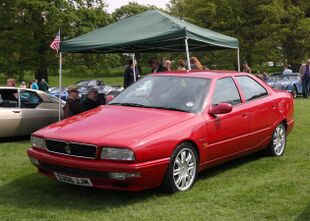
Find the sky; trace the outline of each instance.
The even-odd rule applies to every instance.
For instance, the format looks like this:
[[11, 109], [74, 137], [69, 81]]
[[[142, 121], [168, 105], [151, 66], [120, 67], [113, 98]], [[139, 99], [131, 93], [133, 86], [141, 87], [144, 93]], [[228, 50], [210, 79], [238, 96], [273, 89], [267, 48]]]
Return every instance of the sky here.
[[166, 8], [166, 4], [169, 3], [169, 0], [157, 0], [153, 1], [149, 0], [106, 0], [104, 1], [108, 4], [107, 11], [110, 13], [112, 13], [115, 9], [127, 4], [131, 1], [138, 2], [136, 3], [146, 5], [148, 4], [157, 6], [157, 7], [165, 9]]

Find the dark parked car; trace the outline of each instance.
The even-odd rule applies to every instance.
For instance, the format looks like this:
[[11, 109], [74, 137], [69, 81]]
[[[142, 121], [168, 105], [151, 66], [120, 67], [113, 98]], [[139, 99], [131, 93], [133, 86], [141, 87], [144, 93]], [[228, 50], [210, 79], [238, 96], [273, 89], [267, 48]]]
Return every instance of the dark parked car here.
[[[76, 85], [80, 93], [80, 97], [83, 98], [87, 93], [87, 89], [90, 88], [96, 88], [98, 91], [98, 98], [100, 101], [104, 101], [106, 96], [111, 95], [115, 96], [119, 94], [124, 88], [120, 86], [112, 85], [105, 85], [103, 81], [99, 80], [83, 80], [76, 82]], [[49, 93], [53, 95], [54, 96], [59, 97], [59, 88], [57, 87], [53, 87], [49, 89]], [[67, 88], [62, 86], [61, 99], [66, 100], [68, 95]]]
[[[48, 93], [58, 98], [59, 96], [59, 87], [50, 87], [48, 91], [50, 92]], [[61, 98], [62, 100], [66, 100], [68, 96], [68, 92], [66, 87], [62, 87], [61, 90]]]
[[293, 96], [295, 99], [297, 96], [298, 95], [302, 95], [302, 84], [301, 80], [299, 76], [299, 73], [295, 73], [284, 75], [281, 73], [276, 73], [272, 75], [271, 75], [267, 81], [268, 84], [275, 89], [283, 90], [286, 91], [290, 92]]

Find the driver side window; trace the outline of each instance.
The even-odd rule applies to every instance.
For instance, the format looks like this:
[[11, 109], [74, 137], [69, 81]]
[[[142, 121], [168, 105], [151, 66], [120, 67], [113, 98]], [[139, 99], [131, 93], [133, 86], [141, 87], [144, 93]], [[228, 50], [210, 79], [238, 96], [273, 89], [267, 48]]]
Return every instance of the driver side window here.
[[212, 101], [213, 106], [215, 106], [221, 103], [228, 103], [232, 105], [240, 104], [241, 103], [241, 99], [237, 88], [232, 78], [228, 77], [226, 78], [224, 78], [217, 80], [216, 85], [213, 96]]

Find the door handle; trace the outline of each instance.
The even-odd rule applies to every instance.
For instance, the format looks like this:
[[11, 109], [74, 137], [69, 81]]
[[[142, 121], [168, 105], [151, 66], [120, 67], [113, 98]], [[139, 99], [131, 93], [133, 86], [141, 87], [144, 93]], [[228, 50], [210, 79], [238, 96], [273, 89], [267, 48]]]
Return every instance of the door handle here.
[[14, 113], [20, 113], [22, 111], [11, 111]]
[[276, 109], [276, 105], [274, 104], [272, 104], [272, 109]]
[[247, 118], [247, 113], [242, 113], [241, 116], [245, 118], [246, 116]]

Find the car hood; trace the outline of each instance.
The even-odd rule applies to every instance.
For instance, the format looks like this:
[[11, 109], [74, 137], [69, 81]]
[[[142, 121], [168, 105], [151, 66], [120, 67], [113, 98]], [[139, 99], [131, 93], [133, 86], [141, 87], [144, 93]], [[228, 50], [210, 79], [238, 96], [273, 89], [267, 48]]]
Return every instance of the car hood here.
[[34, 133], [34, 135], [41, 136], [47, 138], [55, 139], [100, 145], [127, 146], [131, 145], [152, 134], [185, 121], [195, 117], [195, 114], [191, 113], [146, 108], [130, 107], [106, 105], [84, 113], [72, 117], [44, 128]]

